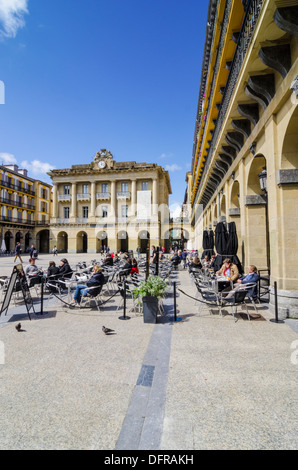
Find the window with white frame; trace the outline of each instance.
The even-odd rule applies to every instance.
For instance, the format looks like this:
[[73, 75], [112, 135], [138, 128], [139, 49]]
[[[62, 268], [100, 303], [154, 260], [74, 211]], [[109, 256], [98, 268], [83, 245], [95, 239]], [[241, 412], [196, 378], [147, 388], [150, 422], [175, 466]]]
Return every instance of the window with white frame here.
[[65, 219], [69, 219], [70, 212], [70, 208], [68, 207], [64, 207], [64, 217]]
[[104, 218], [108, 217], [108, 206], [104, 205], [103, 207], [102, 205], [102, 217]]
[[82, 211], [83, 213], [82, 214], [83, 218], [87, 219], [88, 217], [89, 211], [89, 207], [87, 206], [83, 206]]
[[128, 192], [128, 182], [122, 182], [121, 185], [121, 191], [124, 192]]
[[102, 186], [102, 193], [108, 193], [108, 184], [107, 183], [103, 183]]
[[82, 193], [84, 194], [88, 194], [89, 192], [89, 185], [87, 184], [83, 184], [82, 189]]
[[127, 218], [128, 216], [128, 205], [122, 205], [121, 208], [121, 217], [123, 218]]

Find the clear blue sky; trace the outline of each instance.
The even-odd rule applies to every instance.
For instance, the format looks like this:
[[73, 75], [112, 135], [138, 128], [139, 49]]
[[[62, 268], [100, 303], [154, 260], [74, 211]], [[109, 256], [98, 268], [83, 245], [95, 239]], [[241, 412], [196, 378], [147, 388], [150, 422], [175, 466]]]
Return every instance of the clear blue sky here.
[[[20, 165], [25, 162], [29, 168], [31, 176], [50, 181], [44, 172], [50, 165], [56, 168], [67, 168], [73, 164], [90, 163], [99, 149], [108, 148], [116, 161], [156, 162], [169, 170], [173, 192], [170, 203], [183, 202], [185, 190], [185, 175], [190, 168], [207, 18], [209, 0], [0, 0], [0, 79], [5, 85], [5, 104], [0, 106], [0, 159], [16, 161]], [[13, 15], [12, 6], [24, 8]]]

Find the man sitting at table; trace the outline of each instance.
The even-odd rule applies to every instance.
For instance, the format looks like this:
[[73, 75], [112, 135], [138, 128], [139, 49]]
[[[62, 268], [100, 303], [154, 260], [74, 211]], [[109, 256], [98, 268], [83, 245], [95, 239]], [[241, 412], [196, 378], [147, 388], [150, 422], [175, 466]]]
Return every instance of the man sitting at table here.
[[[233, 289], [229, 291], [228, 295], [224, 298], [229, 298], [233, 297], [236, 291], [243, 285], [251, 283], [255, 283], [256, 285], [251, 287], [247, 292], [248, 296], [253, 298], [255, 300], [257, 296], [257, 283], [259, 279], [259, 276], [257, 272], [257, 267], [254, 265], [249, 265], [248, 270], [248, 274], [244, 276], [240, 277], [234, 285]], [[229, 290], [226, 290], [222, 292], [226, 292]]]
[[215, 273], [218, 275], [222, 275], [228, 278], [233, 282], [236, 282], [239, 277], [239, 271], [236, 265], [232, 263], [231, 259], [227, 259], [229, 258], [225, 259], [222, 266], [220, 270]]

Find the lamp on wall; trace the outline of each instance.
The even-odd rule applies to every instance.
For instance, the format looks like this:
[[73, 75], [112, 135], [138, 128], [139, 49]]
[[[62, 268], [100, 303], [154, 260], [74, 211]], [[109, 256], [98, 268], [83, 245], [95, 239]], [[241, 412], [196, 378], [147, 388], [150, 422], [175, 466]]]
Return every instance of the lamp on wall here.
[[267, 174], [266, 167], [264, 167], [261, 173], [258, 174], [258, 178], [259, 176], [261, 190], [267, 194]]
[[249, 146], [251, 152], [254, 157], [256, 153], [256, 144], [257, 146], [256, 142], [253, 142], [250, 147]]

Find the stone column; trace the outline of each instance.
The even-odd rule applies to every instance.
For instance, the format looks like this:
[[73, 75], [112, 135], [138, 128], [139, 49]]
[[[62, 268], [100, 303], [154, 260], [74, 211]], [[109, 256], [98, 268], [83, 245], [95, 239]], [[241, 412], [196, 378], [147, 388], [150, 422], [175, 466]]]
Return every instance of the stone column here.
[[153, 182], [152, 199], [152, 205], [153, 203], [152, 214], [154, 216], [156, 216], [158, 212], [158, 200], [157, 191], [158, 181], [156, 177], [154, 180], [153, 178]]
[[77, 216], [77, 198], [76, 183], [72, 183], [72, 192], [71, 211], [70, 218], [76, 218]]
[[131, 206], [130, 215], [133, 217], [137, 216], [136, 215], [137, 196], [136, 181], [137, 180], [132, 180], [131, 193]]
[[115, 181], [111, 181], [111, 216], [114, 221], [115, 224], [116, 222], [117, 211], [116, 206], [117, 208], [116, 199], [116, 181], [114, 180]]
[[58, 216], [58, 194], [57, 185], [58, 184], [54, 183], [53, 188], [53, 218], [57, 218]]
[[94, 218], [96, 214], [95, 215], [96, 207], [96, 186], [95, 182], [92, 182], [91, 185], [91, 202], [90, 215], [93, 219]]

